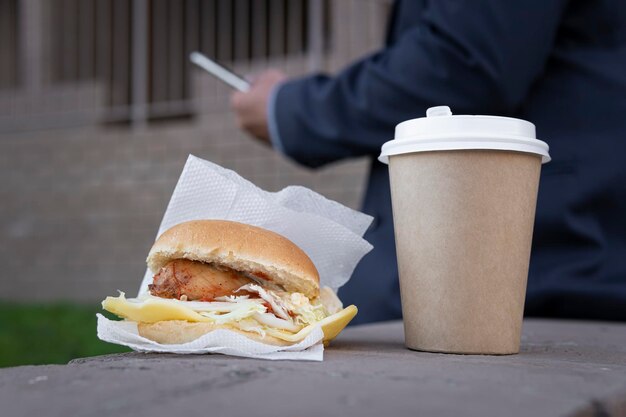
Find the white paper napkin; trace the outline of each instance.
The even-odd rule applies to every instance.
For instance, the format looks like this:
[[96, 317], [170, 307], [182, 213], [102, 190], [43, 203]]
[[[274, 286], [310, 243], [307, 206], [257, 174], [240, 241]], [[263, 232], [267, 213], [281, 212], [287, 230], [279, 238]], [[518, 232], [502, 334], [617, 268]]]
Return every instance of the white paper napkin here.
[[98, 322], [97, 327], [98, 336], [101, 340], [117, 344], [121, 344], [140, 352], [154, 352], [186, 354], [195, 354], [214, 353], [268, 360], [296, 360], [323, 361], [323, 333], [320, 327], [314, 328], [306, 338], [297, 344], [284, 347], [265, 344], [249, 339], [238, 333], [226, 330], [215, 330], [185, 344], [164, 345], [145, 338], [139, 335], [136, 323], [128, 321], [112, 321], [97, 313]]
[[[157, 237], [172, 226], [189, 220], [206, 219], [232, 220], [265, 228], [285, 236], [299, 246], [312, 259], [320, 274], [320, 285], [338, 289], [348, 281], [357, 264], [373, 247], [362, 237], [372, 221], [371, 217], [330, 200], [304, 187], [292, 186], [275, 193], [262, 190], [236, 173], [205, 160], [190, 155], [176, 186], [161, 223]], [[224, 330], [212, 332], [192, 342], [182, 345], [161, 345], [139, 336], [133, 323], [111, 321], [99, 315], [98, 320], [98, 335], [103, 340], [128, 346], [141, 352], [205, 353], [209, 352], [267, 359], [286, 359], [323, 360], [323, 348], [321, 342], [323, 335], [321, 330], [313, 332], [302, 342], [285, 348], [254, 342], [237, 333]], [[139, 295], [145, 294], [154, 274], [147, 269], [139, 290]]]

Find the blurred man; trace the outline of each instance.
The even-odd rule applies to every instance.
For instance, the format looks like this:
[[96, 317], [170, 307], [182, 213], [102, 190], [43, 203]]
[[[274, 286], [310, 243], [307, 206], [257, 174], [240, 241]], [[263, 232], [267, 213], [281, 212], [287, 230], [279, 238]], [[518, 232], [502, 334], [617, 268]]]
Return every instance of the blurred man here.
[[373, 160], [362, 210], [376, 218], [366, 236], [375, 249], [362, 260], [349, 283], [341, 290], [343, 301], [361, 306], [357, 323], [400, 318], [400, 306], [387, 166], [376, 161], [382, 144], [392, 138], [396, 123], [424, 115], [428, 106], [449, 105], [456, 114], [486, 114], [517, 117], [531, 121], [537, 125], [538, 138], [548, 142], [553, 160], [543, 168], [538, 204], [526, 306], [527, 315], [626, 320], [626, 2], [620, 0], [586, 1], [544, 0], [511, 1], [493, 0], [396, 1], [385, 48], [355, 63], [334, 76], [317, 75], [291, 80], [275, 69], [261, 74], [248, 93], [234, 93], [231, 100], [241, 128], [300, 164], [315, 168], [336, 160], [366, 155]]

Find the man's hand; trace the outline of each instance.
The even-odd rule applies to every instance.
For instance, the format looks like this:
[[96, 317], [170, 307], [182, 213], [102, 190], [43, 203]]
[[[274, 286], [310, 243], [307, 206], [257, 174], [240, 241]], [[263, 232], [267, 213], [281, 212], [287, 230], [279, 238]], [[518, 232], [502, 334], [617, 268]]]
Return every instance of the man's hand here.
[[270, 139], [267, 116], [267, 108], [269, 96], [273, 88], [288, 77], [281, 71], [272, 69], [264, 72], [259, 75], [254, 79], [248, 92], [234, 92], [231, 96], [231, 107], [235, 113], [237, 122], [239, 127], [266, 144], [270, 144]]

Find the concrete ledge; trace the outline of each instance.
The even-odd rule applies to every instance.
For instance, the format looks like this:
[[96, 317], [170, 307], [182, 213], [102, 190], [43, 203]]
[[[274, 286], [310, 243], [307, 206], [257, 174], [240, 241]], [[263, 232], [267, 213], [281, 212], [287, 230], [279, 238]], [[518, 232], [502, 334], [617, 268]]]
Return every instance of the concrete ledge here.
[[323, 363], [275, 362], [236, 358], [217, 355], [191, 356], [130, 353], [75, 360], [64, 366], [34, 366], [0, 369], [0, 402], [3, 416], [177, 416], [332, 416], [336, 415], [375, 416], [429, 415], [584, 416], [626, 416], [626, 324], [532, 320], [525, 322], [522, 352], [518, 355], [494, 357], [433, 354], [409, 351], [402, 346], [402, 325], [398, 322], [362, 326], [349, 329], [328, 349]]

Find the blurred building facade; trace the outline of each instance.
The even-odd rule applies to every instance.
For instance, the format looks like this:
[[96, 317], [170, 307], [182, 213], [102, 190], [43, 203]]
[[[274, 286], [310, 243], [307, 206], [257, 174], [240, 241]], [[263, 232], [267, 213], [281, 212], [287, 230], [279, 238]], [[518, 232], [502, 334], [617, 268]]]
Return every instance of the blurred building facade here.
[[266, 190], [278, 190], [290, 184], [304, 185], [352, 207], [359, 207], [367, 164], [364, 160], [347, 161], [316, 171], [300, 168], [238, 132], [229, 109], [229, 88], [188, 64], [188, 52], [199, 49], [247, 75], [272, 66], [295, 76], [315, 71], [334, 72], [354, 59], [382, 45], [391, 1], [383, 0], [0, 0], [0, 214], [0, 263], [0, 299], [35, 300], [66, 299], [94, 301], [119, 289], [134, 294], [145, 267], [144, 261], [185, 160], [190, 153], [232, 169]]

